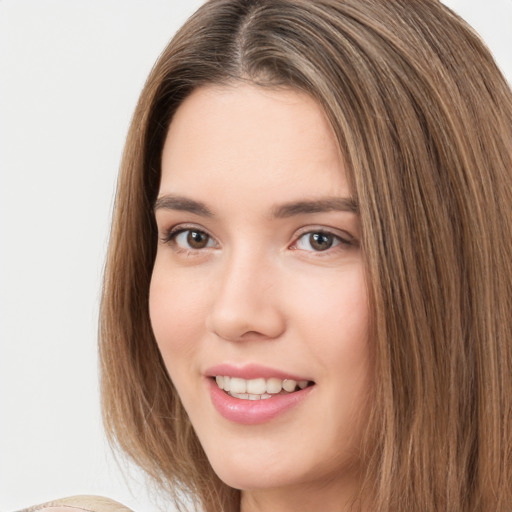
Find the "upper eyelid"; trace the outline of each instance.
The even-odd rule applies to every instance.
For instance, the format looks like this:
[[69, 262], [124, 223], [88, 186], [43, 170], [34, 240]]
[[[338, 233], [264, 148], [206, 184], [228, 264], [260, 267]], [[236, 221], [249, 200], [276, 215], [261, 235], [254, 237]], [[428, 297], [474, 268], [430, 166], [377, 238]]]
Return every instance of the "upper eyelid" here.
[[209, 230], [197, 224], [191, 223], [181, 223], [165, 228], [160, 230], [167, 235], [185, 231], [190, 230], [196, 230], [204, 233], [213, 238], [215, 238], [209, 231]]
[[355, 242], [357, 241], [357, 237], [356, 237], [349, 231], [338, 228], [327, 227], [319, 225], [320, 226], [309, 226], [299, 229], [294, 236], [294, 239], [297, 240], [304, 235], [310, 233], [324, 233], [332, 235], [342, 239], [346, 237], [350, 239], [350, 241]]
[[[301, 237], [309, 233], [321, 232], [332, 235], [342, 240], [350, 241], [352, 243], [357, 244], [359, 239], [349, 231], [339, 228], [330, 227], [323, 225], [309, 225], [295, 230], [291, 237], [291, 245], [295, 244]], [[159, 228], [163, 239], [170, 239], [171, 236], [189, 230], [196, 230], [204, 233], [215, 241], [220, 245], [219, 241], [210, 231], [199, 224], [183, 222], [163, 229]]]
[[211, 234], [208, 230], [201, 226], [196, 224], [190, 223], [181, 223], [165, 228], [159, 228], [159, 238], [163, 241], [169, 241], [177, 235], [183, 232], [191, 230], [195, 230], [204, 233], [218, 244], [219, 243], [216, 237]]
[[[184, 253], [190, 256], [194, 255], [198, 256], [214, 249], [218, 249], [220, 245], [216, 238], [210, 234], [207, 230], [193, 226], [182, 224], [178, 224], [167, 229], [163, 230], [163, 234], [159, 234], [159, 241], [165, 246], [169, 246], [175, 253]], [[213, 246], [207, 246], [198, 248], [190, 247], [182, 247], [177, 239], [180, 235], [188, 231], [194, 231], [204, 233], [208, 238], [208, 244], [213, 240]]]

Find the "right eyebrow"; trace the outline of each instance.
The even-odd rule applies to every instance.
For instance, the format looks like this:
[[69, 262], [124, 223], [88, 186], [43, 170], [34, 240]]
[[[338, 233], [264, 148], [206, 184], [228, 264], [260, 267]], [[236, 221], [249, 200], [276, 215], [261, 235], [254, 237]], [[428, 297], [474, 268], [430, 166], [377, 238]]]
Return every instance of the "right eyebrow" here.
[[284, 218], [302, 214], [309, 214], [333, 211], [352, 212], [350, 213], [358, 214], [359, 210], [357, 202], [352, 197], [327, 197], [314, 200], [308, 200], [286, 203], [273, 209], [273, 216], [279, 218]]
[[206, 217], [213, 217], [213, 213], [211, 211], [204, 203], [181, 196], [172, 194], [167, 194], [157, 198], [154, 204], [153, 209], [155, 212], [160, 209], [184, 211]]

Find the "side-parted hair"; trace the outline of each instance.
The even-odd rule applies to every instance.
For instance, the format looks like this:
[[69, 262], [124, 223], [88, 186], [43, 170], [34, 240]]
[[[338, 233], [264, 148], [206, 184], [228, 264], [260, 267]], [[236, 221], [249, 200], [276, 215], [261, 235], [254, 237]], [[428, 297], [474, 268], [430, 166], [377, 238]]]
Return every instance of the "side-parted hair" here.
[[221, 482], [212, 470], [163, 364], [150, 326], [147, 295], [158, 242], [153, 207], [159, 188], [162, 146], [175, 111], [193, 90], [208, 84], [230, 84], [243, 81], [259, 87], [290, 88], [308, 93], [324, 110], [340, 146], [360, 213], [363, 250], [371, 309], [370, 341], [375, 379], [370, 419], [365, 436], [365, 474], [363, 490], [374, 512], [510, 512], [512, 508], [512, 93], [485, 46], [470, 27], [440, 2], [430, 0], [209, 0], [189, 19], [160, 56], [143, 89], [129, 132], [120, 172], [101, 306], [100, 347], [104, 423], [110, 439], [160, 484], [174, 494], [186, 493], [207, 512], [239, 511], [240, 493]]

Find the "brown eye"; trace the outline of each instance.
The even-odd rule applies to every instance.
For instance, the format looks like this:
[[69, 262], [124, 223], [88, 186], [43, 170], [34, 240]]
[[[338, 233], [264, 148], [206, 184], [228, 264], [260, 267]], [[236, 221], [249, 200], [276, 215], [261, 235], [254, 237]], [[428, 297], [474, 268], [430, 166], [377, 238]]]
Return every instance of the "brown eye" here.
[[302, 234], [294, 244], [296, 249], [309, 252], [324, 252], [341, 245], [348, 247], [353, 246], [354, 242], [351, 240], [342, 238], [341, 236], [327, 231], [317, 230], [319, 231], [309, 231]]
[[205, 232], [197, 229], [182, 229], [170, 234], [168, 241], [179, 248], [185, 250], [198, 250], [210, 248], [216, 246], [215, 240]]
[[189, 230], [185, 233], [188, 233], [186, 238], [188, 246], [193, 249], [202, 249], [207, 247], [210, 237], [205, 233], [200, 231], [194, 230]]
[[313, 250], [318, 251], [323, 251], [328, 249], [332, 247], [334, 242], [334, 237], [332, 234], [319, 232], [317, 233], [309, 233], [309, 243]]

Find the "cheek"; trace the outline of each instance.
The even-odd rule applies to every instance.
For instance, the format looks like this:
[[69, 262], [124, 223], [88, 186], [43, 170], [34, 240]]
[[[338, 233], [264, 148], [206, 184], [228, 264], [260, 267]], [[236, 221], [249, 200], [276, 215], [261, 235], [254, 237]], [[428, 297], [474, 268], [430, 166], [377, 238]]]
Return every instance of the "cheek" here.
[[151, 281], [149, 296], [149, 310], [152, 329], [158, 345], [169, 371], [169, 364], [176, 358], [181, 358], [192, 352], [202, 333], [206, 308], [205, 303], [205, 294], [201, 292], [201, 284], [182, 279], [175, 272], [172, 278], [168, 277], [169, 272], [163, 272], [157, 257]]
[[309, 338], [316, 338], [318, 343], [322, 339], [316, 350], [334, 353], [354, 349], [356, 353], [366, 349], [368, 335], [369, 307], [366, 284], [362, 265], [356, 265], [312, 283], [304, 278], [296, 290], [291, 290], [289, 294], [289, 300], [293, 302], [293, 309], [297, 318], [302, 318], [303, 329], [308, 329], [310, 333]]
[[361, 268], [352, 268], [337, 279], [326, 280], [320, 283], [318, 287], [312, 288], [309, 294], [297, 293], [291, 295], [296, 302], [295, 309], [297, 318], [301, 318], [301, 331], [308, 346], [309, 360], [318, 362], [321, 372], [329, 390], [333, 394], [328, 398], [339, 405], [336, 409], [326, 406], [325, 410], [330, 422], [339, 424], [341, 420], [332, 421], [332, 415], [341, 415], [346, 422], [354, 414], [365, 411], [371, 388], [372, 376], [369, 336], [369, 304], [365, 279]]
[[347, 386], [347, 400], [351, 395], [349, 390], [352, 385], [356, 402], [366, 396], [370, 385], [370, 354], [368, 325], [369, 321], [369, 305], [366, 286], [363, 274], [356, 273], [352, 278], [346, 280], [342, 290], [338, 289], [332, 291], [333, 295], [332, 300], [326, 301], [329, 309], [328, 314], [332, 319], [331, 329], [336, 335], [326, 336], [326, 351], [324, 355], [330, 355], [330, 360], [324, 363], [331, 365], [332, 373]]
[[[201, 344], [205, 338], [204, 333], [205, 317], [207, 297], [200, 282], [191, 281], [191, 276], [181, 276], [179, 272], [171, 272], [159, 265], [157, 258], [152, 276], [149, 293], [149, 310], [151, 323], [156, 342], [168, 373], [186, 411], [196, 424], [203, 422], [202, 415], [203, 407], [196, 408], [197, 398], [200, 394], [202, 381], [194, 377], [199, 376], [198, 356], [201, 352]], [[168, 277], [172, 273], [172, 279]]]

